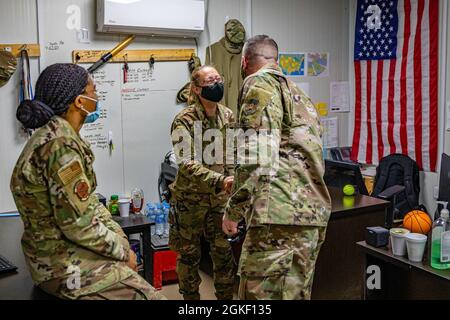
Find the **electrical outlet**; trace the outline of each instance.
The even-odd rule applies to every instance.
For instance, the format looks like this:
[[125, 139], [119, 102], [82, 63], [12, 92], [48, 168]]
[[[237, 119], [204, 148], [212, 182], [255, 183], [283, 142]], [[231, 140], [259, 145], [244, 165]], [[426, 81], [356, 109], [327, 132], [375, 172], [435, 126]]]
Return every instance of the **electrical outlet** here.
[[439, 187], [435, 186], [433, 190], [433, 196], [435, 200], [438, 200], [439, 196]]

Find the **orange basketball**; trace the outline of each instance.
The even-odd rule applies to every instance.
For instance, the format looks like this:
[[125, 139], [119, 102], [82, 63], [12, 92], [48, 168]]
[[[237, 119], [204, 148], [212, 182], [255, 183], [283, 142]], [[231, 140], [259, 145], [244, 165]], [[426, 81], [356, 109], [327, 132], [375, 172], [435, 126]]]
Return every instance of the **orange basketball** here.
[[432, 227], [432, 221], [430, 217], [426, 212], [418, 210], [413, 210], [407, 214], [404, 218], [403, 223], [403, 227], [407, 229], [413, 233], [420, 233], [425, 235], [429, 233]]

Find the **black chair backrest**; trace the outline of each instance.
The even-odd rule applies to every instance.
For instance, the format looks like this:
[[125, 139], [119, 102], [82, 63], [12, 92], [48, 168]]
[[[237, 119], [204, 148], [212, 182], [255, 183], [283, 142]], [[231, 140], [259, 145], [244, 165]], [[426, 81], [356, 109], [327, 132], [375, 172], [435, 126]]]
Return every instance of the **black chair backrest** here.
[[170, 152], [165, 156], [164, 160], [161, 164], [161, 170], [160, 175], [158, 181], [158, 187], [159, 197], [161, 202], [165, 200], [165, 201], [169, 202], [170, 197], [170, 193], [169, 186], [175, 181], [178, 170], [178, 166], [175, 161], [173, 152]]
[[382, 158], [377, 169], [372, 197], [377, 197], [382, 192], [390, 187], [397, 185], [405, 186], [405, 190], [404, 194], [398, 196], [396, 205], [394, 204], [395, 208], [399, 211], [400, 215], [403, 216], [410, 211], [419, 207], [420, 180], [419, 173], [419, 168], [416, 162], [406, 155], [398, 154], [393, 154]]

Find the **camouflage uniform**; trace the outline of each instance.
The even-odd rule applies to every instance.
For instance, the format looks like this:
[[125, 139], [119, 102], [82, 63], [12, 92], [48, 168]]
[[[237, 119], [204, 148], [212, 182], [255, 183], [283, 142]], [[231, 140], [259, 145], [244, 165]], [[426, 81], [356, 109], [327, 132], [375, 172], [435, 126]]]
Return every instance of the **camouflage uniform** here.
[[64, 299], [159, 299], [163, 297], [158, 293], [136, 273], [127, 266], [130, 248], [127, 238], [118, 224], [112, 220], [110, 213], [98, 200], [94, 192], [97, 184], [93, 168], [94, 156], [88, 144], [84, 142], [67, 121], [55, 115], [47, 125], [37, 130], [25, 147], [15, 167], [11, 180], [11, 191], [24, 224], [24, 233], [22, 239], [22, 246], [26, 260], [34, 282], [44, 290], [51, 294]]
[[261, 165], [237, 164], [233, 194], [226, 209], [226, 218], [236, 222], [245, 217], [248, 229], [242, 252], [238, 272], [241, 277], [239, 297], [243, 299], [310, 299], [315, 262], [324, 239], [331, 208], [331, 200], [323, 179], [324, 169], [321, 135], [321, 128], [316, 110], [308, 97], [284, 76], [277, 65], [269, 64], [245, 80], [240, 96], [238, 125], [243, 129], [253, 129], [259, 132], [266, 130], [276, 138], [277, 152], [279, 156], [278, 167], [267, 174], [261, 174]]
[[[194, 130], [196, 122], [202, 129], [204, 134], [208, 129], [217, 129], [223, 131], [234, 119], [231, 110], [219, 104], [217, 119], [208, 119], [201, 103], [196, 103], [182, 111], [175, 119], [172, 126], [172, 141], [175, 148], [180, 140], [175, 134], [181, 134], [186, 138], [188, 145], [192, 147], [192, 157], [183, 161], [178, 157], [179, 169], [175, 182], [170, 186], [174, 208], [170, 218], [171, 229], [169, 243], [172, 251], [178, 251], [177, 270], [179, 280], [180, 292], [186, 300], [200, 300], [199, 292], [200, 278], [198, 272], [201, 255], [201, 239], [202, 233], [210, 245], [210, 252], [214, 267], [214, 282], [217, 298], [228, 300], [233, 299], [234, 269], [231, 248], [221, 228], [224, 206], [229, 198], [223, 190], [223, 183], [226, 176], [232, 175], [232, 171], [223, 164], [208, 165], [202, 161], [196, 161], [194, 154]], [[208, 143], [201, 142], [199, 152], [203, 152]]]

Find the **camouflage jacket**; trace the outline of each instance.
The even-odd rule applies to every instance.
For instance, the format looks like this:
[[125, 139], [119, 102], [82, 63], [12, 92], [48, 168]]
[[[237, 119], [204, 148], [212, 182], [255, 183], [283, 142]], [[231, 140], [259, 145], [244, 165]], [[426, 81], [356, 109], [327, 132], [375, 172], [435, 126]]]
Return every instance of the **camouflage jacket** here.
[[109, 212], [99, 201], [95, 194], [96, 178], [93, 168], [94, 156], [88, 144], [84, 142], [67, 121], [55, 115], [48, 124], [37, 131], [28, 142], [18, 160], [13, 172], [10, 186], [16, 205], [24, 224], [24, 233], [22, 239], [22, 246], [33, 280], [38, 284], [50, 280], [67, 278], [69, 273], [74, 271], [73, 266], [78, 267], [80, 271], [82, 289], [71, 292], [72, 297], [83, 294], [94, 292], [128, 277], [132, 274], [131, 269], [122, 267], [129, 258], [129, 244], [127, 238], [120, 227], [112, 218]]
[[[175, 181], [170, 187], [173, 201], [192, 201], [207, 206], [224, 206], [228, 198], [222, 189], [225, 177], [234, 175], [234, 164], [226, 166], [224, 153], [225, 143], [221, 144], [215, 144], [222, 154], [221, 161], [210, 162], [205, 160], [205, 151], [212, 143], [206, 139], [202, 139], [208, 132], [209, 129], [215, 129], [221, 133], [221, 137], [225, 137], [227, 128], [234, 122], [234, 117], [232, 111], [222, 105], [218, 104], [218, 111], [216, 119], [210, 120], [207, 116], [202, 105], [198, 101], [196, 103], [185, 109], [178, 114], [173, 122], [171, 131], [172, 137], [172, 141], [179, 166], [178, 174]], [[191, 153], [189, 156], [178, 152], [181, 141], [184, 146], [189, 146]]]
[[[317, 112], [312, 102], [306, 95], [284, 76], [278, 66], [269, 64], [245, 80], [240, 96], [239, 105], [238, 126], [245, 130], [252, 129], [259, 133], [265, 131], [269, 133], [273, 139], [268, 147], [278, 155], [277, 167], [273, 167], [271, 162], [268, 168], [263, 168], [259, 163], [255, 164], [237, 163], [233, 192], [226, 209], [226, 218], [237, 222], [245, 218], [248, 226], [263, 224], [314, 226], [326, 226], [331, 212], [331, 200], [323, 178], [324, 174], [324, 167], [322, 143], [322, 131]], [[269, 169], [264, 174], [262, 169]]]

